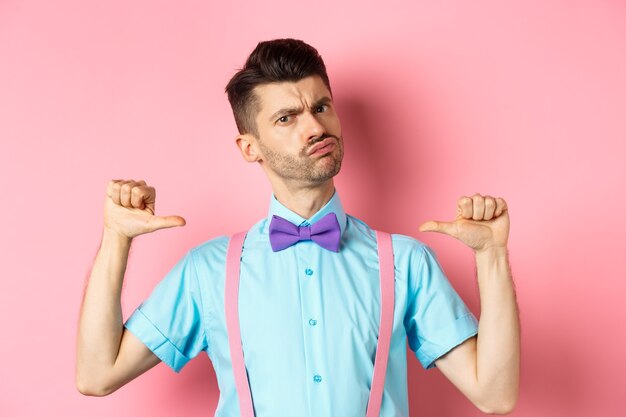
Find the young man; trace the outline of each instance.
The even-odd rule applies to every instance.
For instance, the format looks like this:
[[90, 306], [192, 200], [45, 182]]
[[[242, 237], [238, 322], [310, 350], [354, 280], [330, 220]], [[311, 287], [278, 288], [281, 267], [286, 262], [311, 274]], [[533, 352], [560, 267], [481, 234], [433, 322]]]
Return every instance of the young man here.
[[[260, 43], [226, 88], [239, 131], [236, 142], [245, 161], [258, 163], [267, 176], [273, 189], [268, 216], [248, 230], [237, 264], [241, 269], [238, 299], [239, 328], [247, 382], [256, 416], [366, 416], [380, 327], [381, 304], [377, 234], [364, 223], [344, 212], [332, 179], [340, 170], [343, 154], [342, 132], [324, 63], [315, 49], [298, 40], [284, 39]], [[110, 181], [105, 200], [103, 238], [84, 297], [79, 326], [77, 357], [77, 387], [84, 395], [107, 395], [162, 361], [177, 371], [201, 351], [206, 351], [214, 365], [221, 393], [216, 416], [236, 416], [243, 412], [242, 394], [236, 386], [232, 352], [233, 328], [227, 328], [225, 307], [227, 237], [214, 239], [189, 251], [124, 325], [120, 303], [121, 288], [131, 241], [137, 235], [186, 224], [179, 216], [160, 217], [154, 213], [155, 191], [143, 181]], [[517, 400], [519, 373], [519, 326], [515, 296], [507, 258], [509, 219], [505, 201], [478, 194], [458, 200], [459, 216], [452, 222], [426, 222], [419, 230], [443, 232], [461, 240], [475, 251], [482, 312], [479, 325], [450, 285], [431, 251], [417, 240], [393, 234], [393, 318], [380, 416], [408, 416], [405, 337], [424, 367], [436, 367], [480, 409], [494, 414], [511, 412]], [[284, 230], [293, 230], [295, 235], [285, 240]], [[325, 238], [315, 238], [320, 229]]]

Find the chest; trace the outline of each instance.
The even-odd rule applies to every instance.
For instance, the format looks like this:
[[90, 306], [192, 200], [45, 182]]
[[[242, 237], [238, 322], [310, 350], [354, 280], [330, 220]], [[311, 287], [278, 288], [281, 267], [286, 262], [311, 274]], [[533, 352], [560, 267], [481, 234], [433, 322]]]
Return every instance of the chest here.
[[332, 253], [319, 248], [312, 242], [297, 245], [293, 250], [276, 255], [260, 251], [250, 251], [242, 258], [239, 300], [239, 310], [243, 344], [247, 346], [265, 346], [273, 340], [289, 341], [281, 346], [294, 350], [300, 349], [297, 343], [320, 344], [319, 349], [330, 348], [336, 345], [350, 346], [356, 343], [367, 352], [375, 352], [379, 324], [380, 304], [380, 288], [378, 258], [375, 252], [364, 256], [362, 251], [344, 250], [342, 254]]

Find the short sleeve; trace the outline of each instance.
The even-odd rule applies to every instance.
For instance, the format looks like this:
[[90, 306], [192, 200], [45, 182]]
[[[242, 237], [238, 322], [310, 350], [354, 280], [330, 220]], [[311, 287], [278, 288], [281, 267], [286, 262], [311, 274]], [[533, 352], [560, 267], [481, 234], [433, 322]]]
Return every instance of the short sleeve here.
[[201, 296], [198, 285], [197, 275], [193, 261], [193, 256], [190, 252], [178, 262], [155, 288], [149, 298], [140, 305], [125, 323], [125, 327], [144, 343], [159, 358], [175, 371], [179, 372], [188, 361], [207, 348], [207, 342], [203, 322], [203, 312]]
[[408, 306], [404, 322], [410, 347], [415, 353], [422, 366], [427, 369], [434, 367], [436, 360], [469, 338], [477, 334], [478, 324], [476, 319], [453, 288], [444, 273], [434, 254], [428, 247], [420, 245], [418, 252], [411, 257], [409, 274], [409, 297], [407, 301]]

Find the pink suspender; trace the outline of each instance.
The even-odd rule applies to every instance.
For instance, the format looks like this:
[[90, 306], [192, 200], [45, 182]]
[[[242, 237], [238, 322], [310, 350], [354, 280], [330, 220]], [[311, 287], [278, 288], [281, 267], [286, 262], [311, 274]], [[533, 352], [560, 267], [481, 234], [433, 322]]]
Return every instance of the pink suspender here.
[[238, 298], [241, 254], [245, 237], [245, 232], [241, 232], [233, 236], [229, 243], [226, 262], [225, 301], [225, 308], [227, 332], [236, 388], [240, 404], [240, 409], [241, 417], [254, 417], [254, 414], [251, 395], [245, 367], [241, 342], [241, 338], [238, 313]]
[[[372, 384], [367, 408], [366, 417], [378, 417], [380, 412], [389, 352], [393, 321], [394, 303], [394, 268], [392, 244], [390, 234], [376, 231], [380, 271], [380, 281], [381, 303], [379, 334], [374, 366]], [[245, 232], [234, 235], [231, 239], [228, 246], [226, 263], [225, 304], [226, 324], [236, 388], [240, 404], [241, 417], [254, 417], [252, 401], [243, 355], [238, 314], [238, 297], [241, 254], [245, 237]]]
[[367, 410], [366, 417], [378, 417], [380, 412], [389, 352], [393, 320], [394, 304], [394, 278], [395, 276], [391, 236], [387, 233], [376, 231], [378, 246], [379, 266], [381, 297], [381, 303], [379, 333], [378, 343], [376, 353], [373, 374], [373, 378]]

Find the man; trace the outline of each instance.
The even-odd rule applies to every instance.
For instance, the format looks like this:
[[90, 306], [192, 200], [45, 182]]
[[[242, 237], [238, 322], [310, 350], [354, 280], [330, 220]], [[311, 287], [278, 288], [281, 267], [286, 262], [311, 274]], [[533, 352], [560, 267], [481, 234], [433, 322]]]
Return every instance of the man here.
[[[366, 224], [344, 212], [333, 182], [343, 159], [343, 138], [324, 64], [315, 49], [299, 40], [285, 39], [260, 43], [226, 88], [239, 131], [235, 141], [245, 161], [259, 163], [274, 189], [268, 216], [248, 230], [238, 264], [241, 268], [238, 307], [246, 373], [256, 416], [365, 416], [379, 332], [379, 262], [376, 235]], [[155, 190], [143, 181], [116, 181], [108, 183], [104, 212], [104, 233], [84, 297], [78, 333], [77, 388], [86, 395], [107, 395], [162, 361], [177, 371], [203, 349], [213, 361], [221, 393], [216, 416], [239, 416], [241, 396], [236, 389], [229, 340], [233, 336], [226, 325], [224, 295], [228, 238], [218, 238], [192, 249], [170, 272], [124, 325], [119, 298], [131, 240], [137, 235], [186, 224], [179, 216], [160, 217], [155, 214]], [[459, 215], [454, 222], [426, 222], [419, 230], [443, 232], [459, 239], [475, 251], [482, 312], [479, 325], [451, 287], [430, 250], [413, 238], [397, 235], [392, 237], [394, 288], [393, 323], [380, 416], [408, 416], [405, 337], [425, 368], [436, 367], [483, 412], [506, 413], [513, 409], [518, 393], [519, 367], [519, 325], [514, 291], [507, 258], [509, 219], [505, 200], [477, 194], [458, 200]], [[339, 240], [327, 247], [312, 240], [312, 229], [323, 222], [332, 222]], [[294, 228], [303, 240], [284, 244], [273, 238], [279, 224]]]

